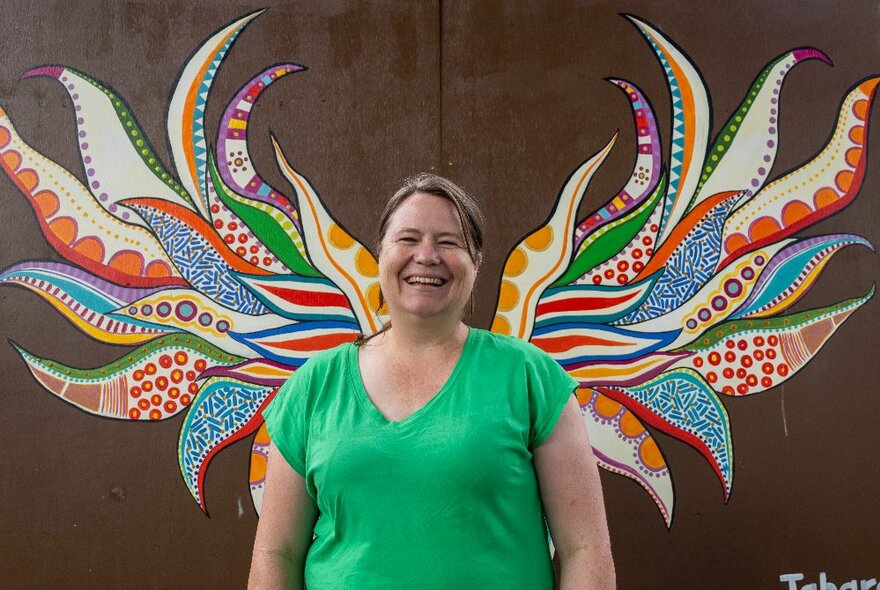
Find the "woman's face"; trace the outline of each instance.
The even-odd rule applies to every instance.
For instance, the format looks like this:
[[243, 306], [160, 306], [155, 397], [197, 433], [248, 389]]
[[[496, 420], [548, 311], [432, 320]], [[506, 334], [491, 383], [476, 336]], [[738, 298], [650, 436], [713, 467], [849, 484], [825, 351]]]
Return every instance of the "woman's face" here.
[[396, 315], [407, 314], [422, 318], [449, 317], [450, 321], [459, 321], [470, 296], [476, 275], [476, 266], [468, 253], [458, 213], [453, 203], [448, 199], [424, 193], [415, 193], [404, 200], [390, 216], [379, 256], [380, 285], [393, 322]]

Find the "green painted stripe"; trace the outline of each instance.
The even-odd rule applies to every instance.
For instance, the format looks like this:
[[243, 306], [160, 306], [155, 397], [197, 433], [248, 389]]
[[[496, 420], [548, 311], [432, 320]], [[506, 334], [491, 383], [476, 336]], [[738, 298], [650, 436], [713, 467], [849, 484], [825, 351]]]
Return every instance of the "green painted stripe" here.
[[664, 173], [655, 190], [649, 198], [638, 207], [623, 217], [604, 226], [589, 236], [582, 244], [574, 261], [567, 270], [551, 287], [556, 287], [568, 285], [621, 251], [642, 229], [659, 201], [666, 191], [666, 177]]
[[228, 365], [242, 362], [245, 358], [232, 355], [196, 336], [180, 334], [169, 334], [156, 339], [139, 347], [135, 350], [115, 361], [101, 367], [90, 369], [77, 369], [58, 362], [45, 359], [32, 355], [20, 347], [16, 346], [19, 353], [27, 360], [39, 366], [43, 369], [69, 382], [102, 382], [116, 377], [149, 356], [165, 350], [173, 351], [184, 350], [199, 354], [209, 358], [219, 364]]
[[242, 197], [228, 188], [220, 177], [213, 154], [209, 158], [209, 168], [211, 180], [218, 195], [223, 203], [239, 217], [265, 246], [276, 255], [281, 262], [294, 273], [305, 276], [318, 277], [323, 276], [307, 260], [296, 243], [297, 239], [302, 243], [301, 237], [290, 219], [277, 209], [267, 204]]
[[866, 296], [850, 299], [825, 307], [794, 314], [764, 319], [742, 319], [730, 321], [713, 328], [705, 333], [695, 342], [675, 351], [699, 352], [710, 349], [724, 339], [735, 335], [749, 333], [780, 333], [788, 331], [793, 331], [825, 319], [838, 313], [859, 307], [872, 297], [874, 293], [873, 289]]

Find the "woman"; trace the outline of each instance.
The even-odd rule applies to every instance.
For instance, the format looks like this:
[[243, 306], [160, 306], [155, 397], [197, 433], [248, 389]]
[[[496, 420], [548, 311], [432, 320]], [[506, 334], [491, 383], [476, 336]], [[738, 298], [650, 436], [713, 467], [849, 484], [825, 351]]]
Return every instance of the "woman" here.
[[462, 322], [482, 256], [482, 217], [474, 201], [454, 183], [430, 173], [413, 177], [390, 199], [381, 219], [378, 248], [381, 296], [392, 320], [378, 335], [316, 355], [290, 379], [263, 414], [273, 442], [250, 576], [250, 588], [302, 588], [305, 581], [311, 590], [416, 588], [553, 589], [554, 573], [548, 551], [544, 514], [557, 550], [559, 589], [614, 588], [614, 572], [597, 468], [573, 391], [577, 385], [551, 358], [527, 343], [468, 327]]

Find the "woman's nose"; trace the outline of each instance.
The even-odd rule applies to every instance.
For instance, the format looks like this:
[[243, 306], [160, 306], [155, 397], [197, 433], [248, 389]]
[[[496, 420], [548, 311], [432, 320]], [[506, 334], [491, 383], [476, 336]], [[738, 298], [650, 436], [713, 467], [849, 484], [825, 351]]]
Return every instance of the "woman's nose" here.
[[433, 242], [429, 240], [422, 240], [418, 245], [415, 256], [416, 261], [420, 263], [429, 265], [438, 264], [440, 260], [439, 250]]

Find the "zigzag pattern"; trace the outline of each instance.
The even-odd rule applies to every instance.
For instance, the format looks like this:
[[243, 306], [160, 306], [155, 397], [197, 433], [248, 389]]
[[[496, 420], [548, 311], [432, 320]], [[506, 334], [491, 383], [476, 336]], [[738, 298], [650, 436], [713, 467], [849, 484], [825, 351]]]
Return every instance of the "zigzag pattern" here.
[[645, 37], [657, 56], [663, 68], [668, 82], [673, 113], [670, 152], [669, 175], [667, 194], [660, 230], [662, 234], [666, 222], [672, 210], [675, 201], [674, 197], [678, 191], [683, 166], [684, 146], [684, 115], [681, 91], [672, 68], [663, 51], [649, 36], [645, 35]]
[[[230, 35], [222, 47], [216, 54], [205, 74], [199, 84], [196, 94], [192, 127], [192, 134], [194, 141], [193, 151], [196, 169], [201, 183], [207, 178], [207, 148], [204, 129], [204, 116], [211, 84], [228, 50], [239, 34], [240, 30]], [[207, 196], [207, 191], [203, 189], [203, 194]]]

